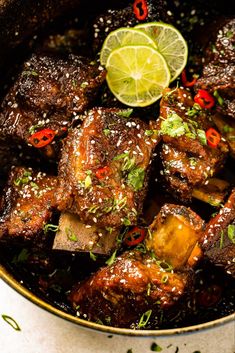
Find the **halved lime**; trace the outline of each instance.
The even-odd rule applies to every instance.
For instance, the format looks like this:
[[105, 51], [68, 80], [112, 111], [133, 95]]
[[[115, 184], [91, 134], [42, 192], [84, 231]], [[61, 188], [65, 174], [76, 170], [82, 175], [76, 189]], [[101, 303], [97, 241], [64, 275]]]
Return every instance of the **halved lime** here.
[[109, 88], [119, 101], [129, 106], [140, 107], [148, 106], [158, 100], [162, 94], [162, 90], [168, 86], [170, 81], [170, 72], [163, 56], [156, 50], [150, 46], [136, 45], [134, 46], [126, 46], [113, 50], [109, 56], [106, 64], [107, 74], [106, 78]]
[[176, 28], [171, 25], [159, 22], [151, 22], [138, 25], [134, 28], [140, 29], [154, 40], [157, 46], [157, 50], [163, 55], [168, 65], [171, 75], [171, 81], [175, 80], [183, 70], [187, 62], [188, 50], [187, 44], [180, 32]]
[[101, 50], [100, 57], [100, 63], [105, 66], [108, 58], [110, 54], [113, 50], [126, 45], [151, 45], [151, 46], [156, 48], [156, 45], [153, 39], [152, 39], [146, 34], [141, 30], [137, 29], [129, 28], [120, 28], [110, 33], [105, 40]]

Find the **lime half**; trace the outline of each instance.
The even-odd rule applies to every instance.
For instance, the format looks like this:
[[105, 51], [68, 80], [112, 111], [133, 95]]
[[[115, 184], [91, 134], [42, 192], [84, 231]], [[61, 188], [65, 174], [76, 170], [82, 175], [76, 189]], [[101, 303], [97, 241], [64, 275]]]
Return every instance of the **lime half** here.
[[152, 39], [146, 34], [141, 30], [137, 29], [129, 28], [120, 28], [110, 33], [105, 40], [101, 50], [100, 57], [100, 61], [101, 65], [106, 66], [107, 60], [110, 54], [113, 50], [126, 45], [151, 45], [151, 46], [156, 48], [156, 45], [153, 39]]
[[107, 60], [106, 66], [107, 72], [106, 80], [110, 89], [117, 99], [128, 106], [139, 107], [147, 106], [155, 102], [161, 97], [163, 89], [169, 85], [170, 79], [170, 72], [163, 56], [156, 50], [150, 46], [137, 45], [133, 46], [127, 46], [121, 47], [112, 51]]
[[174, 27], [168, 24], [163, 23], [159, 22], [151, 22], [149, 23], [141, 24], [136, 26], [135, 29], [140, 29], [154, 40], [157, 46], [157, 50], [163, 55], [166, 61], [170, 71], [171, 75], [171, 81], [175, 80], [183, 70], [187, 62], [188, 50], [187, 44], [180, 32]]

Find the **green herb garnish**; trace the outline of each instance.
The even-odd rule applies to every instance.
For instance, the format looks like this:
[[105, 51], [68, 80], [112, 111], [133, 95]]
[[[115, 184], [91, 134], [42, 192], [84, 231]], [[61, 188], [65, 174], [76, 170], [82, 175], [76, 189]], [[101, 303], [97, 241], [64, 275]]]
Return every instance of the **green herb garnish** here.
[[235, 129], [230, 126], [226, 124], [223, 126], [223, 132], [228, 133], [233, 132]]
[[161, 134], [170, 135], [168, 136], [174, 137], [178, 137], [184, 135], [186, 131], [185, 132], [185, 128], [183, 124], [183, 120], [180, 116], [173, 112], [167, 116], [167, 119], [164, 119], [161, 124], [161, 128], [160, 130]]
[[110, 133], [110, 129], [106, 128], [107, 129], [103, 129], [103, 132], [105, 136], [108, 136]]
[[65, 228], [65, 232], [67, 236], [68, 240], [75, 242], [79, 240], [78, 239], [76, 235], [71, 229], [72, 228]]
[[87, 175], [84, 182], [84, 186], [86, 189], [90, 187], [92, 184], [92, 180], [90, 176], [91, 175]]
[[151, 351], [157, 352], [161, 352], [162, 350], [162, 349], [157, 343], [153, 342], [151, 345], [151, 349], [150, 347]]
[[21, 329], [17, 322], [11, 317], [7, 315], [3, 314], [1, 315], [3, 319], [3, 320], [9, 324], [13, 329], [17, 331], [21, 331]]
[[105, 263], [109, 266], [111, 266], [114, 262], [116, 260], [116, 256], [117, 250], [115, 250], [111, 256]]
[[216, 98], [219, 105], [222, 106], [223, 106], [224, 102], [223, 98], [220, 96], [217, 90], [215, 90], [213, 94], [215, 98]]
[[48, 231], [57, 232], [59, 230], [59, 226], [57, 225], [51, 224], [47, 223], [49, 224], [45, 224], [43, 228], [45, 235]]
[[152, 313], [152, 312], [151, 308], [150, 310], [146, 311], [141, 317], [138, 324], [138, 327], [141, 328], [146, 326], [149, 320]]
[[198, 129], [197, 130], [197, 135], [199, 140], [202, 145], [207, 145], [207, 140], [206, 135], [204, 130]]
[[137, 167], [133, 169], [129, 172], [129, 173], [127, 177], [127, 181], [130, 186], [136, 191], [140, 190], [143, 186], [145, 175], [145, 170], [141, 167]]
[[167, 272], [171, 272], [173, 269], [172, 265], [165, 261], [159, 260], [157, 261], [156, 261], [159, 266], [165, 271]]
[[90, 258], [94, 261], [96, 261], [97, 260], [97, 256], [93, 253], [90, 251], [89, 255], [90, 253]]
[[128, 109], [123, 109], [117, 112], [115, 112], [116, 115], [128, 118], [132, 114], [133, 110], [132, 108], [126, 108]]
[[23, 176], [18, 178], [14, 180], [14, 184], [17, 186], [24, 185], [22, 184], [27, 184], [29, 181], [31, 176], [31, 172], [27, 171], [26, 170], [23, 174]]
[[228, 226], [228, 237], [233, 244], [235, 244], [235, 225], [231, 224]]

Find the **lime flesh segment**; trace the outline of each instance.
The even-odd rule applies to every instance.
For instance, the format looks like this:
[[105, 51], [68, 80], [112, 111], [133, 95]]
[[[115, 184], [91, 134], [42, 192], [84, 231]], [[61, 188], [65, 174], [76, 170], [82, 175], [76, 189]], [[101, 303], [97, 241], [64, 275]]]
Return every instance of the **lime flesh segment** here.
[[112, 51], [108, 58], [106, 65], [107, 73], [106, 80], [111, 91], [119, 101], [129, 106], [136, 107], [145, 107], [157, 101], [162, 95], [162, 90], [169, 85], [170, 79], [170, 72], [163, 56], [155, 49], [149, 46], [124, 46]]
[[151, 22], [149, 23], [141, 24], [135, 27], [136, 29], [140, 29], [154, 40], [157, 46], [157, 50], [163, 55], [166, 61], [170, 71], [171, 75], [171, 82], [177, 78], [184, 68], [187, 62], [188, 53], [188, 49], [187, 44], [180, 32], [174, 27], [170, 25], [164, 23], [158, 22]]
[[129, 28], [120, 28], [110, 33], [105, 40], [101, 50], [100, 57], [100, 61], [101, 65], [106, 66], [107, 60], [109, 56], [113, 50], [126, 45], [151, 45], [151, 46], [156, 48], [156, 45], [153, 39], [152, 39], [146, 34], [141, 30], [137, 29]]

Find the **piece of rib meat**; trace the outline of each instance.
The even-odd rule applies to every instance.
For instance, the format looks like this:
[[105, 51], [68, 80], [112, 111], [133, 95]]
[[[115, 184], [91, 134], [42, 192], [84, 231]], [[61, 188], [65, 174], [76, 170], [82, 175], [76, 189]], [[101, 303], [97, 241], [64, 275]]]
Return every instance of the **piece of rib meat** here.
[[[143, 202], [146, 195], [149, 171], [154, 149], [158, 140], [151, 127], [152, 123], [148, 124], [136, 118], [126, 118], [122, 116], [129, 110], [94, 108], [88, 112], [81, 127], [70, 132], [65, 142], [59, 167], [59, 176], [65, 191], [65, 203], [62, 208], [78, 215], [85, 224], [95, 224], [101, 227], [118, 227], [122, 225], [135, 224], [142, 211]], [[151, 136], [146, 132], [153, 131]]]
[[224, 206], [220, 210], [218, 214], [212, 218], [208, 223], [204, 234], [201, 241], [201, 247], [206, 257], [213, 263], [217, 266], [223, 267], [227, 274], [235, 277], [235, 189], [233, 189], [227, 201]]
[[188, 273], [174, 273], [165, 271], [157, 260], [148, 255], [135, 250], [136, 251], [128, 251], [116, 258], [115, 262], [109, 266], [104, 267], [82, 283], [79, 283], [72, 291], [69, 296], [73, 308], [77, 310], [77, 315], [88, 320], [102, 322], [109, 325], [119, 327], [128, 327], [133, 326], [138, 327], [138, 322], [143, 314], [148, 310], [152, 310], [152, 317], [163, 310], [167, 310], [177, 303], [187, 290], [188, 278]]
[[53, 56], [33, 54], [30, 59], [26, 62], [19, 76], [11, 89], [2, 102], [0, 114], [0, 130], [2, 143], [21, 144], [26, 147], [29, 143], [29, 137], [37, 131], [49, 128], [56, 132], [56, 139], [60, 138], [78, 117], [78, 114], [83, 113], [94, 101], [100, 87], [105, 79], [105, 71], [94, 62], [80, 56], [70, 55], [64, 58]]
[[163, 142], [161, 150], [161, 156], [163, 167], [162, 173], [166, 183], [167, 190], [180, 200], [186, 202], [191, 200], [194, 187], [202, 185], [211, 177], [215, 175], [223, 166], [226, 160], [228, 153], [228, 144], [222, 139], [216, 148], [212, 148], [207, 145], [205, 133], [207, 129], [214, 126], [210, 113], [195, 105], [191, 95], [188, 91], [181, 88], [171, 90], [167, 89], [164, 91], [160, 110], [159, 127]]
[[58, 178], [53, 176], [49, 176], [44, 173], [34, 171], [30, 168], [17, 167], [13, 167], [10, 174], [7, 184], [3, 192], [1, 203], [0, 232], [0, 240], [35, 240], [42, 234], [43, 227], [50, 219], [52, 215], [52, 211], [56, 209], [59, 199]]
[[208, 90], [212, 95], [216, 90], [223, 100], [223, 104], [217, 106], [217, 110], [224, 115], [227, 115], [235, 119], [235, 53], [234, 49], [235, 41], [235, 19], [227, 19], [217, 30], [215, 37], [209, 45], [205, 57], [206, 63], [203, 69], [203, 74], [201, 78], [200, 77], [195, 85], [195, 90], [202, 89]]

